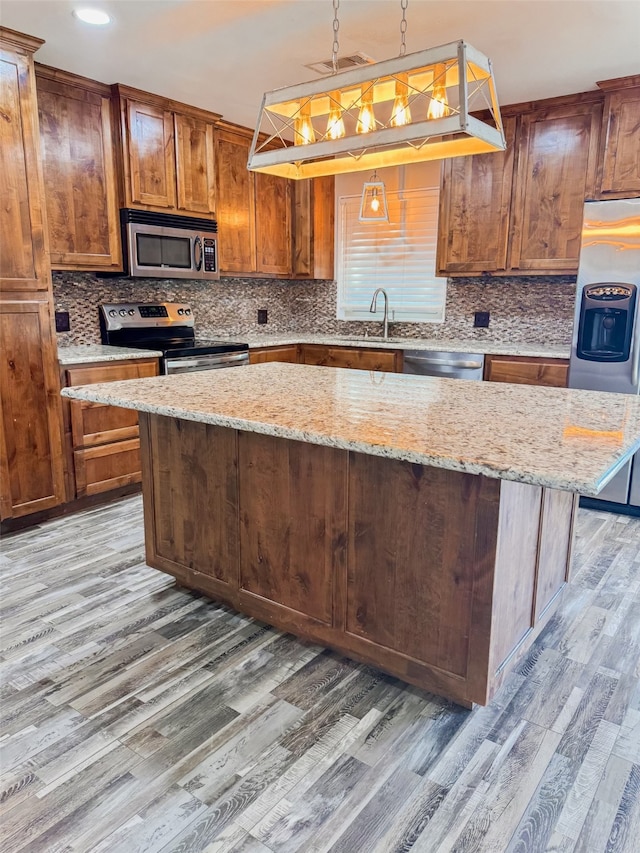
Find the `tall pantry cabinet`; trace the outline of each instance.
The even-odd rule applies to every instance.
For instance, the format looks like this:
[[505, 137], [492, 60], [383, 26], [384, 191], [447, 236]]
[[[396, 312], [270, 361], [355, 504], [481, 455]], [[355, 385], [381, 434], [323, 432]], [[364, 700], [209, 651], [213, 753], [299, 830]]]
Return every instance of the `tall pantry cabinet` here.
[[0, 242], [0, 515], [2, 519], [21, 516], [56, 506], [63, 501], [63, 477], [60, 392], [53, 316], [51, 278], [45, 217], [43, 181], [39, 149], [39, 134], [33, 54], [42, 44], [41, 40], [0, 27]]

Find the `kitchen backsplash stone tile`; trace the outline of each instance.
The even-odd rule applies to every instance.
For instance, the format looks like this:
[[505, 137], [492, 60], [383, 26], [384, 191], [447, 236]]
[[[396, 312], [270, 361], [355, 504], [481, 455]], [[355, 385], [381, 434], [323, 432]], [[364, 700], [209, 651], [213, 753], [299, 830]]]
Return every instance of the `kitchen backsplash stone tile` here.
[[[70, 333], [58, 333], [59, 346], [100, 343], [98, 307], [103, 302], [128, 301], [134, 302], [183, 301], [193, 305], [198, 335], [204, 337], [218, 334], [233, 335], [292, 332], [345, 335], [365, 333], [380, 335], [381, 321], [375, 320], [366, 323], [346, 322], [335, 319], [336, 285], [333, 281], [294, 281], [246, 278], [223, 278], [216, 283], [166, 279], [99, 278], [93, 273], [53, 272], [53, 291], [56, 310], [67, 310], [70, 315]], [[575, 276], [515, 277], [500, 278], [483, 277], [449, 279], [445, 321], [441, 324], [390, 323], [390, 334], [394, 336], [565, 345], [570, 343], [575, 295]], [[489, 311], [491, 316], [489, 329], [473, 328], [474, 311]], [[268, 325], [257, 325], [257, 310], [267, 308]]]

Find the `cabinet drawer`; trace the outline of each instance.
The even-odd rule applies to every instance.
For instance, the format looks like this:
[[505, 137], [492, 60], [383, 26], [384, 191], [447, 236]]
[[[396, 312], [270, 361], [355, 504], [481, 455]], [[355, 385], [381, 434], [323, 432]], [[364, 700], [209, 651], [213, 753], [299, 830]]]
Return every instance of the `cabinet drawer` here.
[[543, 386], [566, 387], [567, 383], [569, 362], [567, 359], [553, 359], [518, 357], [487, 356], [485, 362], [485, 379], [490, 381]]
[[399, 351], [360, 348], [336, 347], [317, 345], [304, 345], [303, 350], [303, 363], [308, 364], [390, 372], [396, 372], [399, 368]]
[[123, 486], [141, 481], [140, 445], [139, 438], [74, 451], [77, 498], [112, 490]]
[[254, 364], [274, 361], [290, 363], [298, 363], [298, 345], [284, 345], [280, 346], [254, 349], [250, 350], [250, 363]]
[[74, 449], [99, 445], [122, 440], [137, 438], [139, 433], [137, 411], [129, 410], [106, 405], [81, 401], [70, 402], [72, 440]]
[[74, 386], [156, 376], [158, 372], [158, 363], [157, 359], [144, 360], [113, 364], [105, 364], [97, 366], [90, 366], [67, 368], [66, 373], [66, 386]]

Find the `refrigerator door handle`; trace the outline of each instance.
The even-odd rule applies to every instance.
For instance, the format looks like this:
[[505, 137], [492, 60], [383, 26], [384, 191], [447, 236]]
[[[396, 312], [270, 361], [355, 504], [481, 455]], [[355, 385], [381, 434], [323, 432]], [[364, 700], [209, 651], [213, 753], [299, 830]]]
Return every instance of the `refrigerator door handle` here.
[[637, 389], [640, 384], [640, 329], [636, 329], [635, 335], [635, 339], [633, 343], [632, 368], [632, 383]]

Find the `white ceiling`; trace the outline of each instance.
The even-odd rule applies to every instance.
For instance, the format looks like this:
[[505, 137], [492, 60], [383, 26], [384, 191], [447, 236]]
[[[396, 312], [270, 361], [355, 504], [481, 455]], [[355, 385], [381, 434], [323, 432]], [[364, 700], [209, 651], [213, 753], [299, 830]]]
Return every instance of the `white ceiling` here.
[[[226, 119], [253, 127], [264, 91], [319, 77], [304, 65], [331, 57], [333, 9], [332, 0], [50, 0], [0, 0], [0, 24], [47, 40], [36, 56], [37, 61], [108, 83], [119, 82], [223, 114]], [[500, 102], [504, 104], [594, 89], [598, 80], [640, 73], [640, 0], [408, 0], [407, 53], [463, 38], [493, 60]], [[398, 55], [400, 43], [401, 0], [340, 0], [339, 56], [361, 51], [378, 61]], [[73, 8], [82, 5], [104, 9], [115, 19], [108, 28], [96, 28], [80, 23], [71, 14]]]

